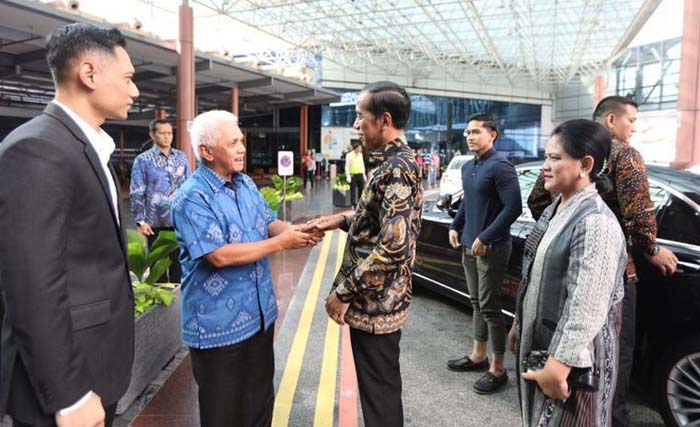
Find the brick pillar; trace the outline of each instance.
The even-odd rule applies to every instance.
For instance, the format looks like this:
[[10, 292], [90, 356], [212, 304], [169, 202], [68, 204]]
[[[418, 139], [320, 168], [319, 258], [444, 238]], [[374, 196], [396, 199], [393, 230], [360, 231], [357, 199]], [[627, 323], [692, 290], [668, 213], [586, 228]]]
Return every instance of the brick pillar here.
[[593, 95], [593, 108], [595, 109], [599, 102], [604, 98], [606, 81], [604, 76], [599, 74], [595, 78], [594, 88]]
[[240, 119], [239, 112], [239, 91], [238, 87], [235, 87], [231, 89], [231, 99], [232, 107], [231, 112], [235, 115]]
[[672, 167], [684, 168], [694, 165], [700, 164], [700, 25], [700, 3], [696, 0], [685, 0], [683, 19], [683, 28], [681, 48], [680, 76], [678, 102], [677, 106], [679, 123], [679, 127], [677, 132], [675, 160]]
[[179, 35], [177, 45], [178, 60], [177, 79], [177, 147], [185, 153], [192, 170], [194, 170], [196, 162], [192, 148], [187, 123], [194, 118], [195, 86], [195, 77], [193, 35], [193, 11], [187, 0], [183, 0], [179, 8]]
[[[300, 160], [302, 159], [308, 149], [308, 105], [301, 105], [300, 112], [300, 127], [299, 125], [300, 133]], [[301, 174], [304, 175], [304, 165], [302, 164]]]
[[154, 118], [157, 119], [167, 119], [168, 116], [166, 110], [161, 108], [157, 108], [155, 111]]

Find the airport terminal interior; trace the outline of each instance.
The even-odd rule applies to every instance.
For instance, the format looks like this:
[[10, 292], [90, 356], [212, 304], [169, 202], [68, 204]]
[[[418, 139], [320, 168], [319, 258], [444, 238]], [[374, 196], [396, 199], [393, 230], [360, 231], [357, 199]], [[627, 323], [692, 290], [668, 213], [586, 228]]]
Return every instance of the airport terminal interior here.
[[[482, 373], [448, 371], [445, 362], [471, 348], [473, 313], [465, 287], [451, 282], [464, 280], [458, 253], [448, 246], [447, 227], [453, 219], [441, 203], [461, 190], [461, 166], [473, 158], [466, 141], [467, 118], [482, 111], [493, 115], [499, 131], [493, 148], [513, 164], [518, 175], [524, 210], [509, 232], [523, 242], [534, 223], [526, 201], [539, 173], [550, 135], [559, 124], [571, 119], [590, 118], [597, 103], [608, 96], [620, 96], [636, 102], [636, 123], [630, 143], [645, 160], [658, 226], [657, 242], [677, 254], [679, 267], [673, 278], [658, 279], [663, 292], [639, 286], [637, 343], [630, 395], [631, 426], [700, 426], [700, 225], [700, 0], [141, 0], [0, 0], [0, 139], [38, 115], [55, 96], [54, 83], [46, 61], [45, 36], [65, 24], [82, 23], [118, 28], [125, 36], [139, 93], [125, 120], [109, 120], [102, 127], [117, 144], [111, 159], [121, 192], [122, 227], [135, 233], [139, 225], [131, 211], [129, 193], [135, 158], [153, 146], [148, 123], [163, 118], [173, 124], [173, 146], [184, 152], [190, 168], [197, 168], [189, 133], [192, 118], [214, 109], [235, 113], [246, 147], [244, 171], [260, 189], [277, 190], [276, 217], [299, 226], [327, 214], [353, 213], [346, 160], [354, 145], [359, 142], [356, 107], [362, 88], [375, 81], [392, 81], [406, 89], [411, 101], [411, 115], [405, 127], [406, 140], [422, 170], [423, 232], [418, 239], [410, 315], [402, 330], [400, 353], [405, 426], [421, 427], [478, 426], [520, 426], [521, 418], [515, 356], [507, 351], [504, 364], [511, 377], [501, 392], [490, 395], [475, 394], [471, 387]], [[324, 304], [346, 249], [347, 233], [334, 229], [316, 247], [282, 251], [269, 256], [279, 315], [274, 327], [275, 387], [273, 427], [355, 427], [364, 425], [349, 329], [328, 318]], [[181, 296], [175, 285], [175, 300], [136, 318], [136, 357], [131, 386], [117, 406], [116, 427], [200, 427], [198, 392], [188, 348], [180, 339]], [[685, 334], [659, 346], [645, 329], [662, 309], [683, 313], [673, 328]], [[503, 315], [510, 326], [515, 309], [504, 309]], [[425, 236], [426, 230], [444, 230], [444, 236]], [[290, 200], [280, 200], [280, 191], [296, 193]], [[0, 427], [11, 427], [12, 421], [6, 416]], [[443, 268], [456, 274], [432, 273]]]

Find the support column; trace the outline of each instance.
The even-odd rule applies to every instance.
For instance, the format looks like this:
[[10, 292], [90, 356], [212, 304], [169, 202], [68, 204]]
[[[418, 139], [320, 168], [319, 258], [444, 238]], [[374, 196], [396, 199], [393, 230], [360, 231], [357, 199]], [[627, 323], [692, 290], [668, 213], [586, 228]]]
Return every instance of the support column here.
[[700, 164], [700, 28], [697, 24], [700, 20], [700, 3], [696, 0], [684, 0], [683, 29], [681, 44], [680, 78], [677, 108], [678, 112], [679, 127], [677, 132], [675, 160], [672, 164], [674, 168], [685, 168]]
[[157, 108], [155, 111], [154, 119], [167, 119], [167, 114], [166, 110], [161, 108]]
[[[300, 133], [299, 137], [300, 145], [300, 160], [302, 159], [308, 149], [308, 105], [302, 104], [300, 110], [300, 127], [299, 125]], [[301, 174], [304, 175], [304, 166], [302, 163], [301, 170]]]
[[187, 0], [182, 0], [182, 3], [179, 7], [179, 36], [177, 46], [178, 59], [177, 80], [177, 147], [185, 153], [192, 170], [194, 170], [196, 163], [191, 144], [189, 131], [187, 130], [188, 124], [194, 117], [195, 76], [194, 59], [193, 34], [193, 10], [189, 5]]
[[606, 81], [603, 75], [600, 74], [595, 77], [594, 89], [593, 94], [593, 108], [595, 109], [599, 102], [604, 98]]
[[231, 112], [238, 117], [240, 122], [239, 109], [239, 91], [238, 87], [235, 87], [231, 89], [231, 99], [232, 107]]
[[[452, 115], [453, 107], [452, 103], [448, 101], [446, 104], [446, 123], [445, 146], [445, 151], [447, 154], [451, 147], [453, 131], [452, 133]], [[449, 158], [446, 160], [449, 162]]]

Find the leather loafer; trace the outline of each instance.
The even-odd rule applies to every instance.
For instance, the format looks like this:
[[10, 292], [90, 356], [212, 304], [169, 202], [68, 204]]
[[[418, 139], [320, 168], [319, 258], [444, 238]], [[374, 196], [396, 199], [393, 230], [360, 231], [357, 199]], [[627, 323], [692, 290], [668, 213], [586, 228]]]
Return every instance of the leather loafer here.
[[502, 375], [498, 376], [489, 371], [484, 374], [479, 380], [477, 380], [473, 387], [476, 392], [480, 394], [491, 394], [501, 389], [506, 384], [508, 379], [507, 372], [504, 372]]
[[480, 362], [476, 363], [471, 360], [468, 355], [458, 359], [450, 360], [447, 362], [447, 366], [450, 370], [462, 372], [471, 371], [477, 371], [484, 370], [489, 368], [489, 363], [488, 358]]

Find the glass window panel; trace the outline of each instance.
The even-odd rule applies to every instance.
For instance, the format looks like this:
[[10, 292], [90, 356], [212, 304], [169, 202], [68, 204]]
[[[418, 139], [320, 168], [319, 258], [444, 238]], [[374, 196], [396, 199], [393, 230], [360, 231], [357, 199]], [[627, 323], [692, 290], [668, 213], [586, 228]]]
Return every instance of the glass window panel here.
[[657, 62], [658, 63], [646, 64], [642, 69], [643, 74], [642, 85], [645, 86], [651, 86], [655, 84], [661, 77], [661, 64]]
[[520, 218], [532, 219], [534, 220], [527, 204], [527, 200], [538, 177], [540, 173], [540, 168], [530, 169], [518, 172], [518, 177], [521, 193], [521, 199], [523, 211]]
[[[422, 95], [411, 95], [412, 111], [407, 127], [407, 138], [412, 146], [436, 145], [452, 152], [467, 153], [462, 130], [466, 128], [468, 116], [480, 112], [487, 112], [495, 115], [501, 134], [495, 148], [512, 158], [537, 158], [538, 154], [537, 148], [541, 135], [541, 106], [528, 104]], [[322, 108], [323, 126], [344, 127], [351, 127], [355, 119], [355, 108], [353, 104], [340, 105], [336, 104]], [[448, 114], [451, 110], [452, 131], [447, 135]]]
[[688, 204], [672, 195], [667, 208], [664, 211], [662, 219], [659, 225], [658, 234], [658, 238], [696, 245], [700, 245], [700, 222], [698, 218], [700, 214], [692, 210]]

